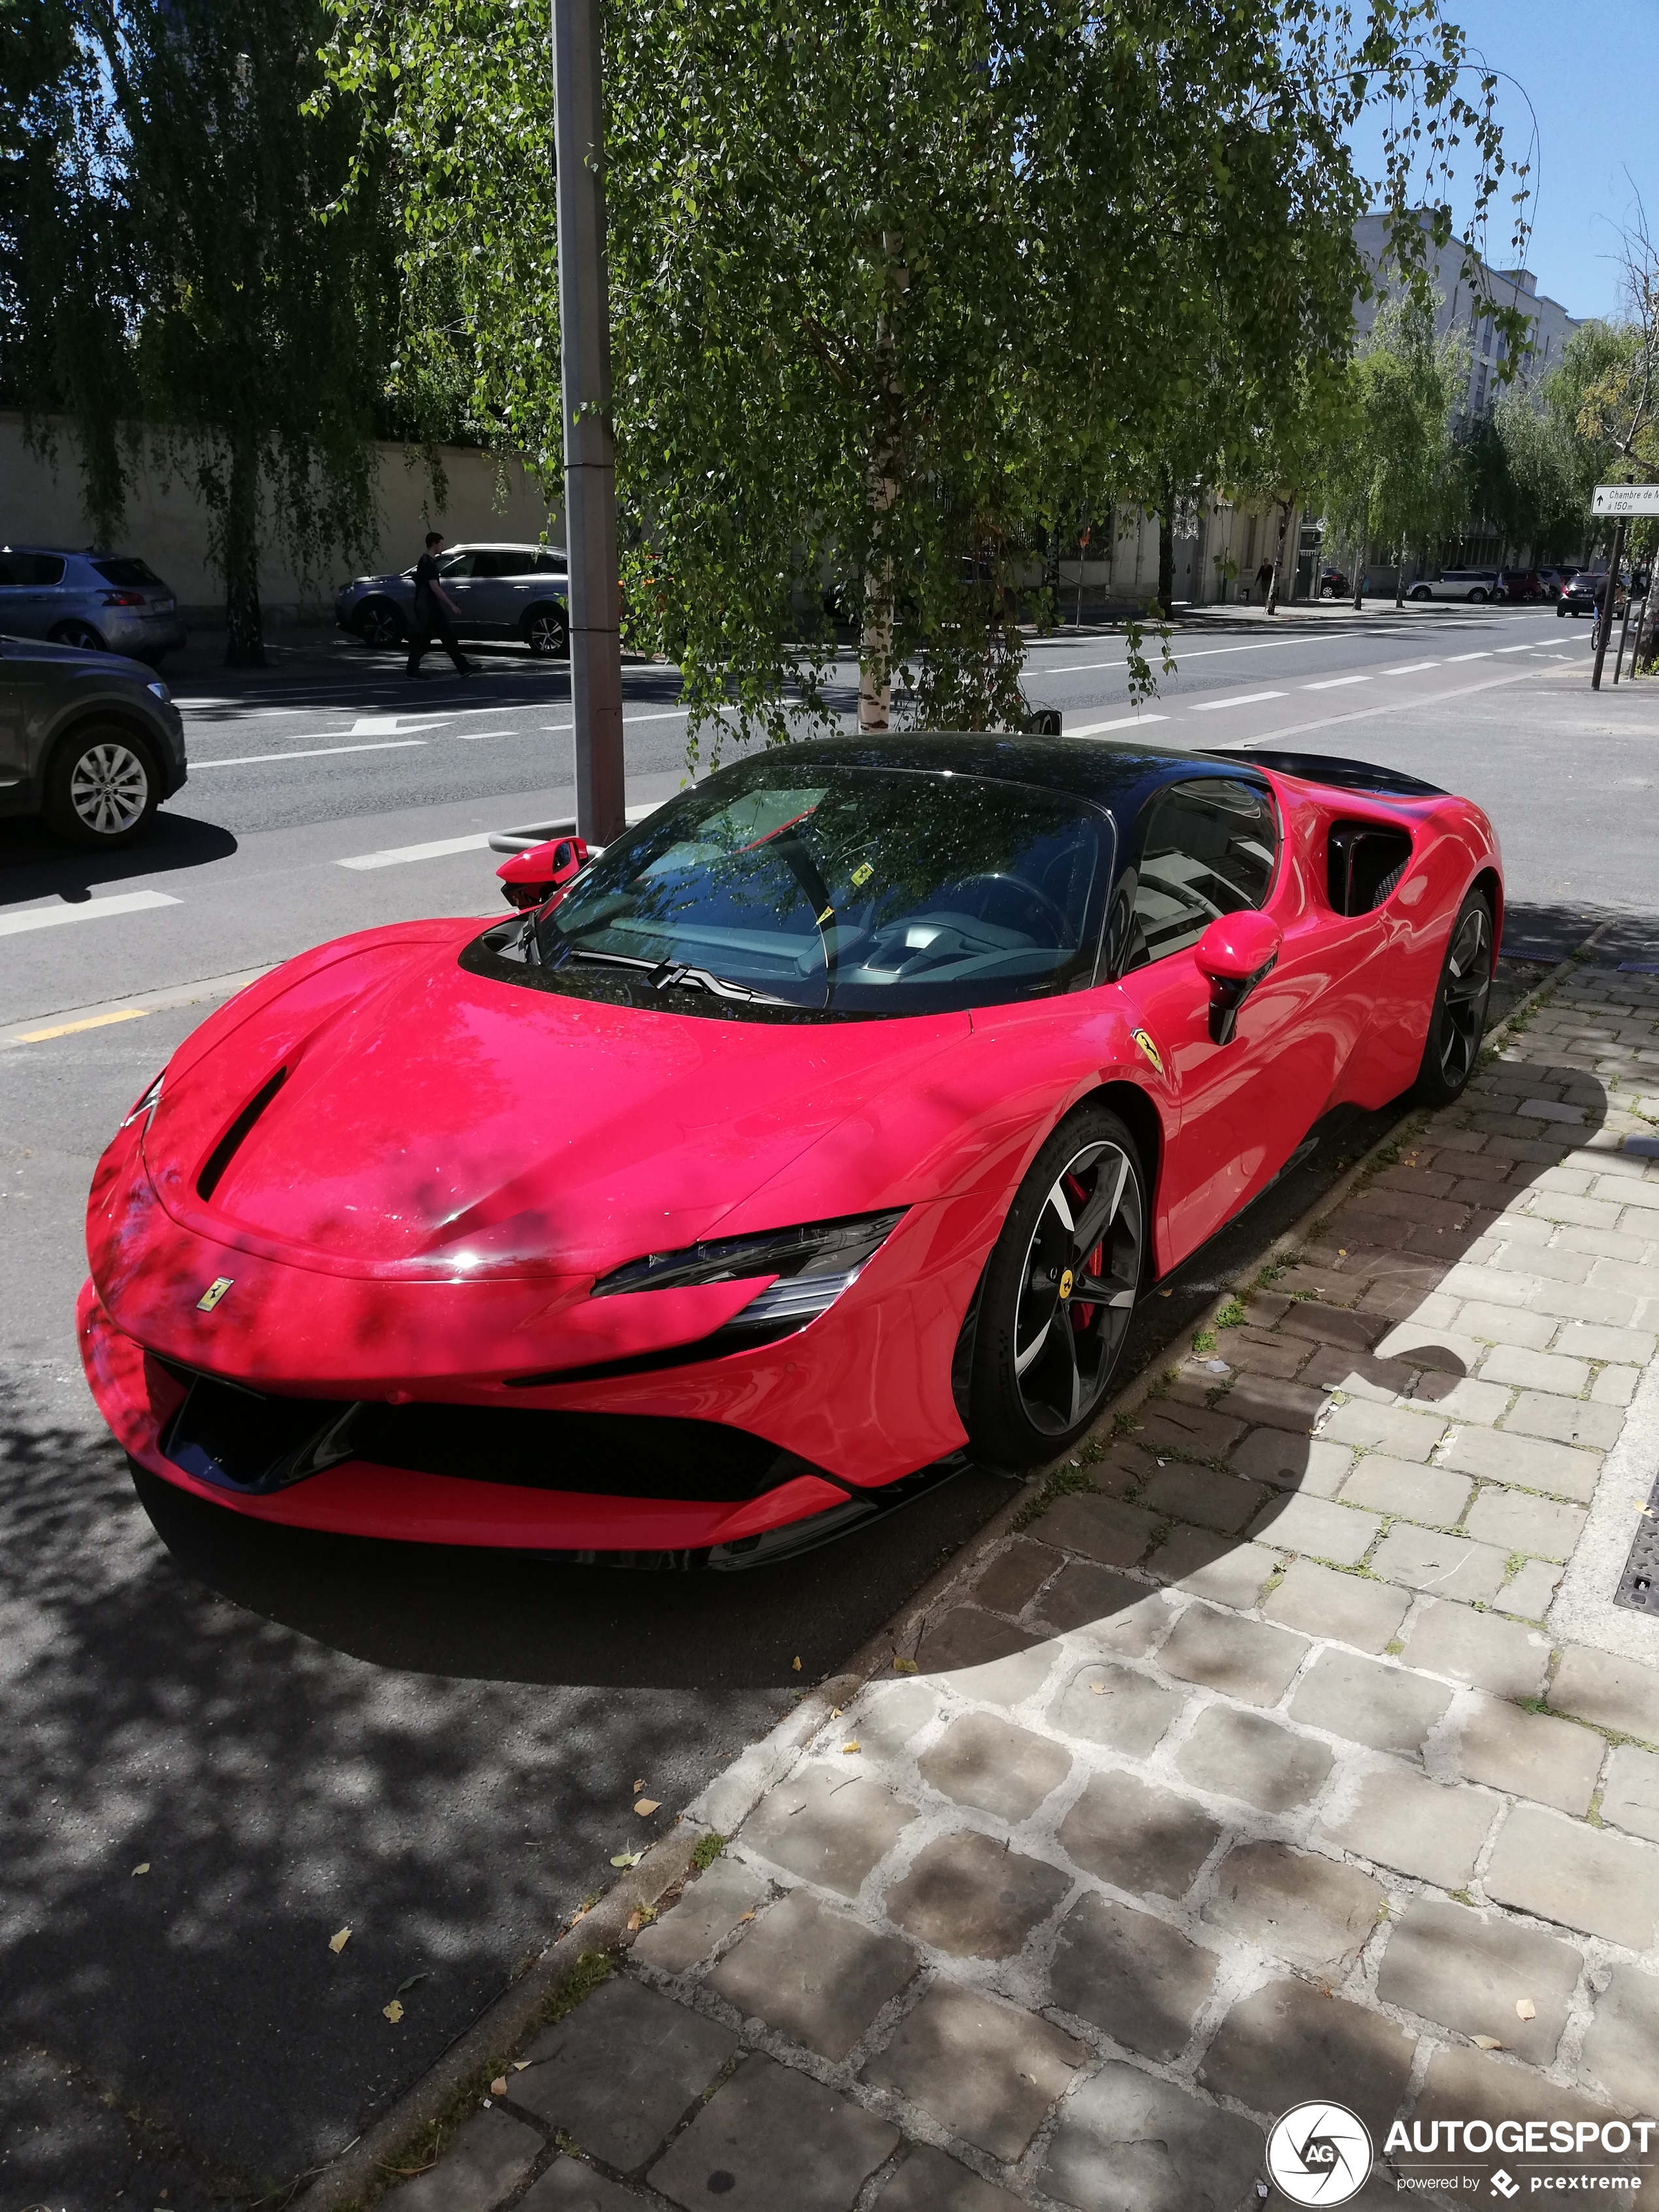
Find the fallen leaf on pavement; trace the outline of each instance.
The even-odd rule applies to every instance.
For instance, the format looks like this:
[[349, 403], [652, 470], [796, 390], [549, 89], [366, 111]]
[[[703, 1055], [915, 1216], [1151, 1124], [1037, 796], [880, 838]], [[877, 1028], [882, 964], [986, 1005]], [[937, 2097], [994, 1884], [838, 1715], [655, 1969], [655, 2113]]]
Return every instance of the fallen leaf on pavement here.
[[918, 1662], [913, 1659], [896, 1656], [893, 1662], [893, 1670], [902, 1674], [915, 1674], [919, 1672]]
[[635, 1814], [643, 1817], [647, 1817], [659, 1808], [660, 1801], [642, 1796], [635, 1802], [633, 1808]]
[[349, 1923], [331, 1936], [329, 1942], [329, 1948], [337, 1955], [341, 1953], [349, 1939], [352, 1930]]
[[531, 2062], [524, 2061], [514, 2061], [513, 2064], [514, 2071], [527, 2070]]
[[644, 1778], [635, 1778], [632, 1786], [636, 1795], [643, 1790], [646, 1785]]
[[490, 2084], [491, 2095], [498, 2097], [505, 2094], [508, 2085], [505, 2076], [498, 2076]]
[[428, 1970], [423, 1970], [407, 1978], [398, 1984], [394, 1995], [400, 1997], [416, 1987], [428, 1977]]
[[631, 1933], [638, 1933], [644, 1923], [641, 1911], [636, 1908], [630, 1915], [626, 1925], [626, 1931]]
[[1093, 1694], [1103, 1695], [1110, 1693], [1116, 1686], [1103, 1682], [1091, 1682], [1088, 1686]]
[[631, 1869], [639, 1863], [643, 1855], [640, 1850], [624, 1851], [611, 1856], [610, 1863], [615, 1869]]
[[860, 1752], [860, 1746], [857, 1740], [850, 1740], [842, 1745], [842, 1749], [843, 1754], [849, 1754]]
[[1473, 2037], [1472, 2040], [1477, 2048], [1488, 2051], [1502, 2050], [1503, 2045], [1498, 2038], [1482, 2034]]
[[404, 2009], [398, 1999], [395, 1996], [383, 2009], [383, 2016], [393, 2025], [398, 2024], [404, 2016]]
[[150, 1869], [150, 1863], [145, 1862], [139, 1863], [133, 1868], [132, 1874], [134, 1877], [148, 1874]]
[[792, 1671], [800, 1671], [802, 1667], [802, 1662], [799, 1656], [796, 1656], [792, 1662]]
[[1523, 1998], [1516, 2001], [1515, 2008], [1517, 2015], [1522, 2021], [1529, 2021], [1536, 2017], [1536, 2008], [1534, 2002], [1528, 1998]]
[[751, 1921], [756, 1917], [755, 1910], [751, 1908], [739, 1916], [739, 1924]]

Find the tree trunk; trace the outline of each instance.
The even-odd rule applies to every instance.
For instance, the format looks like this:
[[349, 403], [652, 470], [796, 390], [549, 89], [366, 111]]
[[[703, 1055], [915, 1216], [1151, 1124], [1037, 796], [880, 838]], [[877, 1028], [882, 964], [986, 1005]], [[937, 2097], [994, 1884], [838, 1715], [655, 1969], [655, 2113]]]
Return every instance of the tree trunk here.
[[233, 445], [228, 489], [222, 524], [222, 551], [227, 617], [226, 666], [254, 667], [265, 665], [258, 585], [259, 450], [257, 441], [243, 439]]
[[[889, 311], [884, 306], [878, 316], [875, 344], [881, 405], [870, 466], [870, 501], [873, 523], [870, 557], [866, 563], [863, 591], [858, 726], [860, 732], [881, 732], [889, 728], [893, 627], [893, 564], [883, 520], [897, 500], [897, 473], [902, 404]], [[894, 293], [903, 293], [908, 276], [902, 265], [894, 264], [891, 273]], [[895, 257], [899, 244], [896, 234], [883, 232], [883, 253]]]
[[1363, 604], [1363, 589], [1370, 543], [1370, 514], [1369, 501], [1361, 520], [1355, 556], [1353, 582], [1353, 607], [1356, 611], [1361, 611]]
[[1398, 547], [1396, 566], [1396, 610], [1403, 609], [1404, 602], [1404, 579], [1403, 573], [1406, 548], [1403, 540]]
[[1266, 611], [1276, 614], [1279, 593], [1279, 580], [1283, 568], [1286, 537], [1291, 515], [1296, 501], [1296, 494], [1292, 494], [1280, 503], [1280, 515], [1276, 543], [1272, 580], [1270, 583]]
[[1158, 604], [1166, 619], [1171, 611], [1174, 589], [1174, 538], [1175, 500], [1170, 475], [1166, 470], [1160, 477], [1161, 501], [1159, 514], [1158, 567], [1157, 592]]

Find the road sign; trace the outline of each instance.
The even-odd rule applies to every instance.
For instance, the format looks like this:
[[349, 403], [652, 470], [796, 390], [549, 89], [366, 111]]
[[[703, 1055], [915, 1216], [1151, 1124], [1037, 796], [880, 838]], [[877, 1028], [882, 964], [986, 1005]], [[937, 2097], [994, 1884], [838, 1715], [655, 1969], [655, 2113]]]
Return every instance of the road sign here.
[[1659, 516], [1659, 486], [1619, 484], [1597, 486], [1593, 495], [1593, 514], [1599, 516], [1644, 517]]

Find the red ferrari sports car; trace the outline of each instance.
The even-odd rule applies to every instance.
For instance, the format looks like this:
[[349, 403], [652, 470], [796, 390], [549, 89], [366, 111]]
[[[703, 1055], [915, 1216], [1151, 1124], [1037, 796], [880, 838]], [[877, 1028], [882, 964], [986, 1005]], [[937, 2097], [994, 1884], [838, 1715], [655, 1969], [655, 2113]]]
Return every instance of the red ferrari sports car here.
[[908, 734], [803, 744], [747, 759], [682, 792], [524, 914], [410, 923], [351, 936], [286, 963], [210, 1016], [131, 1109], [96, 1170], [79, 1334], [89, 1382], [117, 1438], [150, 1474], [251, 1517], [338, 1532], [725, 1566], [847, 1528], [964, 1450], [1008, 1467], [1052, 1457], [1081, 1433], [1104, 1401], [1137, 1298], [1264, 1188], [1331, 1107], [1455, 1097], [1478, 1054], [1502, 915], [1498, 850], [1480, 809], [1410, 778], [1346, 761], [1258, 751], [1210, 756], [1036, 737]]

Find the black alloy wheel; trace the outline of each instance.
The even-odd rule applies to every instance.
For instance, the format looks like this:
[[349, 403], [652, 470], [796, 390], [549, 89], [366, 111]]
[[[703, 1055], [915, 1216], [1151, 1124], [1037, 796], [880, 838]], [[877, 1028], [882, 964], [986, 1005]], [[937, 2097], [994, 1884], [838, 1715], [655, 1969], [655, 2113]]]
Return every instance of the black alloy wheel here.
[[106, 849], [132, 842], [147, 827], [159, 801], [159, 783], [151, 755], [143, 741], [118, 726], [101, 726], [83, 730], [64, 742], [54, 755], [47, 775], [44, 811], [48, 823], [61, 836], [77, 844]]
[[1055, 1455], [1082, 1434], [1100, 1410], [1127, 1337], [1146, 1259], [1145, 1178], [1134, 1141], [1119, 1118], [1103, 1106], [1084, 1106], [1049, 1137], [1019, 1188], [986, 1270], [975, 1330], [969, 1419], [975, 1448], [994, 1461], [1018, 1468]]
[[555, 605], [533, 609], [526, 622], [525, 638], [534, 657], [559, 659], [568, 657], [569, 647], [569, 631], [568, 619], [562, 609]]
[[375, 649], [388, 649], [404, 643], [407, 636], [406, 627], [400, 612], [392, 602], [382, 599], [368, 600], [358, 611], [354, 623], [358, 636], [366, 647]]
[[49, 641], [83, 651], [101, 652], [107, 650], [103, 637], [90, 625], [82, 621], [69, 621], [57, 626], [51, 633]]
[[1471, 891], [1466, 897], [1455, 921], [1433, 1004], [1423, 1058], [1413, 1094], [1419, 1103], [1437, 1106], [1449, 1103], [1462, 1093], [1476, 1066], [1485, 1029], [1494, 965], [1492, 919], [1486, 897], [1480, 891]]

